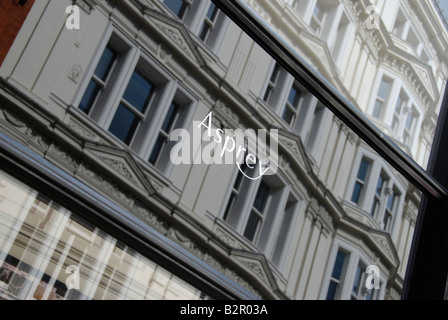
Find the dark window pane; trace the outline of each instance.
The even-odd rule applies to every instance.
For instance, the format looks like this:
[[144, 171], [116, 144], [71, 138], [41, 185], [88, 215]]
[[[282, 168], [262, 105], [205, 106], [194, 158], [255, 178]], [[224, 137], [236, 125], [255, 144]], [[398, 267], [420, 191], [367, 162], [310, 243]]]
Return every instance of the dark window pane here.
[[338, 284], [332, 281], [330, 284], [327, 295], [326, 300], [334, 300], [336, 295], [337, 287], [338, 289]]
[[257, 214], [253, 213], [252, 213], [249, 218], [247, 223], [246, 228], [244, 232], [244, 235], [248, 240], [253, 241], [258, 225], [260, 221], [260, 217]]
[[362, 188], [362, 186], [361, 184], [357, 182], [355, 185], [354, 190], [353, 192], [351, 201], [355, 203], [358, 203], [359, 201]]
[[379, 202], [377, 199], [375, 199], [372, 206], [371, 212], [371, 216], [374, 216], [377, 210]]
[[283, 119], [289, 124], [291, 124], [292, 120], [294, 115], [289, 108], [285, 106], [282, 116]]
[[149, 162], [154, 165], [156, 162], [163, 147], [165, 143], [166, 139], [163, 135], [159, 135], [159, 136], [152, 151], [151, 155], [149, 159]]
[[149, 81], [142, 75], [138, 72], [134, 72], [128, 85], [123, 98], [134, 107], [139, 111], [143, 113], [147, 104], [148, 104], [153, 86], [153, 84]]
[[270, 79], [270, 80], [272, 83], [276, 83], [278, 76], [280, 72], [280, 68], [279, 64], [276, 63]]
[[116, 52], [111, 49], [111, 48], [107, 47], [103, 53], [103, 54], [97, 66], [95, 71], [95, 75], [99, 78], [104, 81], [106, 79], [109, 72], [116, 57]]
[[383, 187], [383, 184], [384, 180], [382, 176], [380, 176], [378, 180], [376, 191], [376, 193], [379, 197], [381, 195]]
[[179, 109], [177, 105], [173, 103], [171, 105], [166, 117], [162, 126], [162, 129], [164, 132], [169, 134], [173, 128], [174, 122]]
[[385, 213], [384, 217], [383, 218], [384, 229], [386, 230], [388, 227], [391, 217], [389, 213]]
[[211, 3], [206, 16], [209, 20], [213, 21], [218, 11], [218, 9], [217, 9], [215, 4], [213, 3]]
[[120, 104], [115, 115], [113, 120], [110, 126], [109, 131], [121, 140], [127, 144], [129, 144], [132, 138], [134, 132], [139, 122], [139, 118], [127, 108], [124, 105]]
[[291, 105], [295, 106], [295, 103], [297, 99], [298, 94], [297, 90], [293, 87], [290, 92], [288, 97], [288, 101]]
[[80, 109], [87, 114], [89, 113], [92, 106], [101, 88], [99, 84], [98, 84], [93, 80], [91, 80], [88, 86], [80, 103], [79, 108]]
[[272, 257], [272, 261], [277, 265], [280, 261], [281, 255], [286, 244], [290, 231], [294, 214], [294, 209], [293, 204], [291, 204], [285, 209], [283, 220], [281, 224], [281, 228], [278, 235], [277, 241], [275, 247], [274, 253]]
[[389, 195], [387, 204], [387, 208], [391, 211], [392, 211], [394, 204], [396, 195], [393, 192], [391, 195]]
[[210, 29], [211, 29], [210, 25], [206, 24], [208, 23], [203, 23], [203, 25], [201, 31], [199, 35], [199, 38], [203, 41], [205, 41], [206, 38]]
[[363, 159], [361, 163], [360, 168], [358, 174], [358, 179], [365, 182], [367, 174], [369, 166], [369, 162]]
[[332, 278], [340, 280], [344, 264], [345, 258], [346, 258], [346, 254], [340, 251], [339, 251], [337, 255], [333, 271], [332, 276]]
[[389, 93], [390, 86], [390, 82], [383, 80], [380, 85], [379, 91], [378, 92], [378, 96], [384, 100], [386, 100], [387, 97]]
[[188, 6], [189, 5], [182, 0], [164, 0], [164, 4], [175, 14], [181, 19], [183, 18], [186, 12], [186, 10]]
[[[241, 185], [241, 183], [243, 179], [243, 175], [240, 170], [237, 175], [237, 177], [235, 181], [234, 187], [232, 187], [236, 190], [239, 190]], [[244, 162], [241, 166], [241, 169], [244, 173], [246, 166]]]
[[229, 200], [225, 210], [224, 217], [223, 215], [223, 220], [227, 221], [227, 218], [230, 212], [233, 208], [234, 204], [236, 200], [237, 195], [232, 193]]
[[362, 273], [361, 266], [358, 265], [356, 272], [354, 283], [352, 290], [353, 294], [357, 295], [359, 291], [361, 284], [361, 279]]
[[268, 196], [270, 191], [270, 187], [263, 181], [261, 181], [253, 206], [254, 207], [261, 213], [263, 213], [265, 205], [266, 205], [267, 199]]
[[273, 90], [273, 87], [269, 86], [268, 87], [266, 90], [265, 94], [263, 98], [264, 101], [268, 102], [268, 100], [270, 97]]

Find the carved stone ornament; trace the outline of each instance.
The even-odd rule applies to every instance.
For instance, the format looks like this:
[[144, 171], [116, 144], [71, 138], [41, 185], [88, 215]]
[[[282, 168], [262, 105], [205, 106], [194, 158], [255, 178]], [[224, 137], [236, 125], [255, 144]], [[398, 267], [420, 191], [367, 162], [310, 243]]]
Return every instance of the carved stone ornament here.
[[76, 84], [78, 84], [80, 78], [82, 74], [82, 67], [79, 65], [73, 65], [70, 71], [69, 76], [68, 78], [74, 82]]
[[39, 149], [43, 152], [47, 151], [50, 144], [50, 139], [43, 135], [35, 126], [30, 123], [25, 121], [18, 116], [11, 112], [3, 108], [3, 113], [6, 121], [27, 137], [27, 141], [35, 145]]
[[109, 157], [100, 156], [99, 158], [102, 160], [116, 171], [125, 177], [132, 182], [136, 184], [138, 183], [129, 169], [129, 168], [126, 164], [121, 161], [117, 159], [107, 158]]
[[[95, 168], [93, 163], [87, 163], [74, 155], [62, 145], [51, 144], [50, 150], [50, 140], [39, 130], [12, 113], [3, 109], [1, 110], [6, 120], [18, 133], [28, 138], [28, 141], [40, 147], [41, 150], [48, 151], [43, 153], [47, 159], [54, 162], [56, 157], [59, 158], [57, 162], [67, 169], [73, 172], [75, 177], [86, 182], [91, 185], [94, 185], [96, 190], [141, 219], [163, 235], [171, 235], [170, 237], [189, 251], [219, 271], [257, 296], [262, 297], [261, 293], [247, 280], [245, 275], [225, 263], [220, 262], [213, 254], [193, 241], [187, 234], [174, 227], [165, 219], [152, 211], [149, 206], [137, 199], [134, 195], [123, 188], [109, 177], [101, 173]], [[108, 162], [119, 170], [124, 174], [130, 173], [123, 164], [113, 159], [101, 159]], [[82, 127], [73, 121], [70, 121], [71, 125], [83, 130]], [[161, 188], [154, 184], [156, 189]]]
[[5, 118], [9, 123], [18, 128], [22, 128], [27, 126], [25, 122], [20, 119], [20, 118], [6, 110], [7, 109], [3, 109], [3, 113], [5, 117]]
[[384, 237], [377, 235], [372, 235], [372, 237], [375, 241], [378, 245], [379, 244], [382, 249], [386, 252], [389, 257], [391, 257], [393, 256], [392, 251], [388, 242], [385, 237]]

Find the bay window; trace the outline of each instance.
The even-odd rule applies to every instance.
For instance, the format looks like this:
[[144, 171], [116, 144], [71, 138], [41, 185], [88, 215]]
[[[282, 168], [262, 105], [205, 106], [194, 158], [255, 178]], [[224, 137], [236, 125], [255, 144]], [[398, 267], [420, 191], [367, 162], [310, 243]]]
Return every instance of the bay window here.
[[368, 289], [366, 286], [366, 267], [371, 264], [359, 250], [341, 241], [337, 240], [331, 256], [331, 262], [330, 267], [327, 272], [327, 279], [324, 283], [321, 297], [327, 300], [374, 300], [381, 299], [384, 294], [383, 280], [378, 278], [380, 287], [379, 289]]
[[213, 51], [216, 51], [224, 35], [224, 33], [230, 21], [226, 15], [222, 13], [212, 1], [208, 0], [163, 0], [163, 4], [178, 18], [204, 43]]
[[373, 155], [364, 153], [357, 157], [358, 164], [357, 169], [353, 174], [353, 181], [349, 186], [349, 194], [351, 202], [357, 205], [359, 209], [363, 210], [367, 214], [377, 223], [379, 229], [389, 232], [393, 231], [393, 222], [398, 211], [398, 207], [402, 205], [403, 199], [402, 195], [404, 189], [400, 184], [397, 179], [390, 171], [382, 159]]
[[327, 293], [326, 300], [333, 300], [337, 299], [341, 297], [341, 293], [342, 283], [344, 281], [344, 277], [346, 273], [347, 263], [347, 254], [342, 251], [338, 251], [334, 264]]
[[139, 48], [125, 40], [113, 31], [109, 41], [101, 53], [88, 83], [78, 104], [78, 108], [119, 141], [134, 151], [141, 157], [167, 175], [172, 168], [169, 156], [171, 143], [169, 139], [171, 131], [177, 128], [187, 128], [192, 118], [196, 103], [193, 97], [153, 61], [142, 53]]
[[364, 197], [368, 175], [370, 172], [370, 168], [371, 164], [369, 160], [363, 158], [360, 164], [357, 175], [355, 185], [353, 189], [351, 200], [353, 202], [357, 204], [360, 204], [361, 199]]
[[374, 117], [380, 119], [384, 117], [385, 110], [387, 106], [389, 96], [392, 86], [392, 82], [389, 78], [383, 77], [379, 86], [376, 97], [372, 114]]
[[[276, 265], [280, 268], [287, 248], [296, 216], [299, 208], [300, 202], [299, 198], [295, 195], [281, 178], [277, 176], [266, 176], [256, 180], [252, 180], [248, 179], [238, 170], [233, 182], [231, 191], [226, 200], [223, 206], [224, 210], [221, 218], [228, 223], [234, 230], [242, 235], [246, 241], [251, 243], [262, 252]], [[246, 165], [244, 173], [250, 177], [250, 171]]]
[[323, 124], [329, 112], [315, 97], [300, 84], [283, 68], [275, 62], [272, 67], [263, 92], [261, 95], [264, 102], [279, 116], [281, 120], [297, 134], [301, 136], [304, 144], [312, 154], [319, 140], [319, 134]]

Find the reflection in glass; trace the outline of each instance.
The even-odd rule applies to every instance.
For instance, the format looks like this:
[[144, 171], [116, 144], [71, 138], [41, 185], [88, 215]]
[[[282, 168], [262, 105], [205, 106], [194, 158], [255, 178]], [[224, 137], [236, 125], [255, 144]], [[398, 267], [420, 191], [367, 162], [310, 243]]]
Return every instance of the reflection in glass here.
[[[34, 190], [26, 186], [4, 173], [0, 171], [0, 299], [54, 300], [91, 299], [99, 300], [120, 299], [205, 299], [204, 294], [176, 276], [151, 261], [126, 245]], [[78, 272], [68, 272], [70, 268]]]

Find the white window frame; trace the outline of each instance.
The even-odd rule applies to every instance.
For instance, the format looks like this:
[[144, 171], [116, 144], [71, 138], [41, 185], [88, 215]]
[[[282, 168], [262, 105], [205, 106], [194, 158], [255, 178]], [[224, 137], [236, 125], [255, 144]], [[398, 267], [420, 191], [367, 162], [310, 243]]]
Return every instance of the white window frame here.
[[[365, 207], [366, 197], [372, 174], [373, 162], [375, 161], [367, 154], [360, 153], [356, 156], [354, 164], [356, 169], [353, 170], [348, 189], [347, 190], [347, 197], [346, 195], [347, 200], [362, 208]], [[369, 163], [369, 167], [364, 181], [360, 181], [358, 178], [359, 171], [360, 169], [361, 163], [364, 158]], [[353, 194], [356, 183], [362, 184], [362, 189], [357, 203], [352, 202]]]
[[[362, 210], [375, 221], [379, 229], [394, 234], [396, 227], [404, 201], [404, 197], [406, 193], [404, 188], [385, 162], [380, 156], [367, 149], [361, 148], [355, 158], [354, 167], [352, 171], [346, 194], [346, 200]], [[369, 170], [364, 187], [364, 195], [357, 205], [351, 201], [351, 200], [359, 169], [359, 166], [363, 158], [369, 159], [371, 161]], [[389, 227], [387, 230], [383, 230], [382, 223], [385, 213], [388, 195], [387, 190], [391, 190], [395, 188], [399, 194], [399, 199], [395, 206], [391, 222]], [[376, 213], [372, 218], [371, 213], [373, 203], [375, 199], [375, 191], [378, 183], [378, 179], [381, 174], [385, 175], [388, 179], [387, 185], [383, 186], [383, 193], [380, 197], [380, 205]]]
[[[389, 106], [394, 92], [396, 87], [395, 77], [393, 77], [389, 74], [384, 72], [380, 72], [378, 77], [373, 88], [373, 92], [371, 100], [370, 107], [368, 111], [368, 114], [377, 121], [384, 122], [388, 115]], [[379, 91], [383, 80], [390, 83], [388, 95], [384, 98], [379, 96]], [[375, 110], [377, 101], [382, 102], [382, 107], [377, 117], [375, 114]]]
[[[344, 269], [341, 276], [340, 287], [337, 298], [339, 300], [350, 300], [352, 296], [352, 291], [356, 275], [356, 270], [359, 263], [361, 263], [366, 266], [373, 265], [368, 258], [356, 247], [338, 238], [336, 238], [334, 242], [333, 247], [330, 253], [326, 271], [322, 285], [320, 299], [325, 300], [326, 299], [337, 254], [340, 250], [346, 253], [346, 261], [344, 263]], [[384, 299], [386, 283], [386, 281], [380, 267], [380, 289], [375, 289], [374, 296], [374, 300], [380, 300]], [[362, 285], [364, 285], [365, 279], [363, 276], [361, 280]], [[359, 290], [362, 291], [362, 286]]]
[[[197, 0], [187, 0], [190, 4], [187, 11], [182, 19], [178, 18], [163, 2], [165, 0], [160, 0], [162, 4], [166, 9], [166, 11], [182, 21], [201, 42], [205, 43], [212, 52], [217, 52], [222, 44], [227, 28], [230, 23], [230, 19], [219, 9], [213, 21], [207, 21], [207, 12], [212, 3], [211, 1]], [[210, 31], [204, 40], [199, 39], [203, 23], [208, 23], [211, 27]]]
[[[316, 153], [316, 147], [319, 143], [322, 136], [322, 129], [325, 122], [331, 114], [327, 108], [324, 108], [318, 118], [318, 122], [315, 122], [315, 111], [321, 107], [317, 98], [307, 91], [303, 86], [296, 82], [294, 78], [283, 68], [274, 61], [271, 64], [261, 95], [263, 103], [267, 104], [281, 120], [288, 127], [301, 137], [304, 144], [312, 156]], [[298, 87], [303, 93], [300, 99], [297, 103], [297, 108], [294, 113], [294, 121], [290, 123], [283, 119], [283, 113], [288, 103], [288, 98], [293, 86]], [[272, 76], [274, 71], [277, 66], [279, 67], [277, 78], [273, 81]], [[265, 99], [269, 89], [270, 93], [267, 99]]]
[[[291, 188], [284, 177], [279, 173], [273, 176], [265, 176], [256, 180], [251, 180], [243, 176], [240, 186], [239, 191], [234, 191], [235, 182], [241, 173], [237, 168], [229, 184], [229, 191], [225, 197], [220, 214], [220, 218], [237, 232], [245, 242], [250, 243], [266, 255], [275, 264], [278, 269], [282, 269], [290, 243], [291, 234], [299, 213], [302, 202], [302, 198]], [[271, 189], [263, 215], [263, 221], [259, 227], [255, 236], [252, 241], [243, 236], [244, 234], [260, 184], [263, 179]], [[284, 231], [283, 224], [288, 203], [293, 206], [290, 208], [292, 216], [287, 232], [288, 233], [284, 239], [284, 244], [278, 257], [275, 262], [273, 261], [274, 255], [279, 248], [276, 247], [279, 239], [279, 232]], [[238, 206], [233, 213], [229, 212], [225, 220], [224, 220], [229, 202], [233, 194], [237, 194], [237, 198], [235, 202]], [[273, 202], [273, 196], [277, 200]], [[276, 190], [273, 195], [272, 190]], [[267, 225], [266, 220], [270, 220]]]
[[[431, 59], [428, 54], [426, 49], [424, 48], [424, 44], [420, 35], [412, 25], [412, 21], [401, 5], [398, 8], [393, 21], [391, 32], [397, 37], [406, 42], [408, 46], [412, 48], [417, 57], [429, 65], [431, 64]], [[396, 31], [397, 19], [400, 17], [405, 22], [401, 22], [402, 30], [399, 32]], [[409, 38], [410, 36], [415, 37], [414, 41]]]
[[164, 4], [164, 0], [160, 0], [161, 2], [167, 10], [169, 12], [174, 16], [180, 20], [185, 22], [190, 16], [191, 18], [192, 12], [191, 14], [193, 4], [195, 0], [177, 0], [187, 4], [188, 7], [182, 17], [180, 17], [175, 13], [166, 5]]
[[[347, 44], [354, 26], [349, 14], [345, 10], [342, 5], [340, 6], [341, 10], [334, 29], [335, 29], [334, 34], [329, 38], [328, 45], [334, 59], [335, 64], [339, 69], [339, 67], [347, 49]], [[344, 23], [343, 19], [346, 19], [347, 23]]]
[[[420, 127], [423, 120], [423, 113], [416, 102], [417, 101], [406, 87], [402, 80], [390, 73], [380, 69], [377, 79], [373, 88], [373, 93], [369, 104], [368, 113], [373, 120], [382, 124], [390, 128], [391, 136], [399, 142], [407, 146], [413, 154], [417, 148], [417, 142], [419, 135]], [[383, 78], [389, 79], [392, 83], [388, 98], [383, 106], [382, 114], [379, 118], [375, 118], [373, 115], [374, 110], [380, 85]], [[408, 143], [405, 143], [404, 139], [404, 125], [407, 115], [410, 110], [413, 110], [415, 116], [415, 120], [413, 126], [414, 130], [410, 130], [410, 138]], [[401, 95], [407, 96], [406, 105], [402, 105], [400, 114], [397, 115], [395, 111], [397, 102]], [[394, 128], [394, 119], [398, 116], [398, 128]]]

